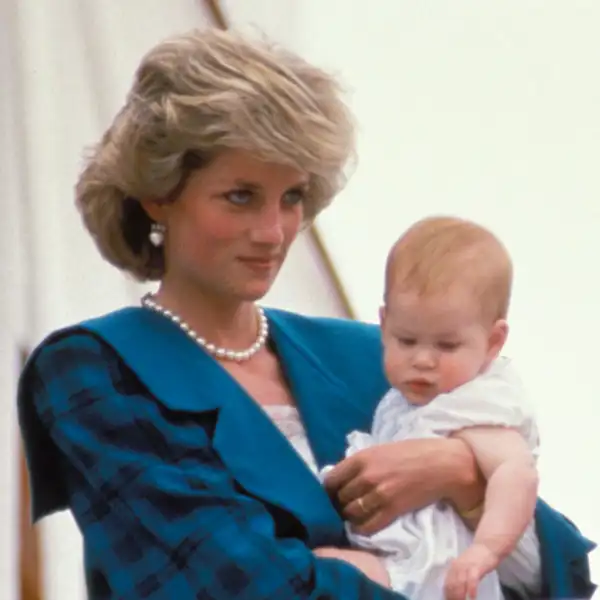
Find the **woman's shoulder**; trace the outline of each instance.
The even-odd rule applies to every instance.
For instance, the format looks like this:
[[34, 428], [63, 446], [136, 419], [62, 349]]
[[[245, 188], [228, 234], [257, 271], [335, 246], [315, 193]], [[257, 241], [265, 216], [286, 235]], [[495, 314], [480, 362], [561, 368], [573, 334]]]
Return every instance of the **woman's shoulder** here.
[[133, 317], [137, 315], [142, 310], [137, 308], [126, 308], [117, 310], [79, 322], [63, 326], [49, 333], [39, 341], [30, 354], [26, 363], [25, 372], [31, 363], [49, 359], [72, 364], [76, 356], [82, 354], [88, 358], [93, 354], [102, 356], [104, 360], [111, 361], [118, 360], [118, 356], [103, 339], [102, 332], [112, 329], [128, 329]]
[[77, 427], [82, 434], [90, 438], [97, 433], [99, 437], [105, 433], [107, 441], [120, 425], [119, 414], [146, 414], [151, 406], [146, 400], [143, 388], [131, 372], [124, 368], [117, 353], [97, 335], [79, 323], [56, 330], [45, 337], [30, 354], [19, 379], [17, 399], [18, 417], [30, 474], [30, 483], [32, 487], [32, 513], [35, 520], [68, 506], [68, 495], [65, 487], [61, 456], [68, 450], [50, 436], [61, 423], [67, 427]]
[[86, 404], [94, 391], [109, 392], [116, 397], [127, 396], [141, 393], [141, 387], [135, 376], [125, 366], [117, 352], [99, 336], [79, 325], [73, 325], [50, 333], [30, 354], [20, 375], [18, 387], [18, 406], [23, 416], [35, 403], [39, 414], [54, 419], [57, 415], [73, 413], [74, 409]]
[[139, 384], [133, 376], [129, 375], [120, 355], [101, 335], [102, 327], [93, 327], [94, 322], [110, 321], [123, 311], [115, 311], [104, 316], [62, 327], [51, 332], [41, 340], [28, 356], [19, 378], [18, 393], [18, 403], [20, 407], [28, 404], [30, 399], [36, 396], [52, 399], [77, 398], [85, 396], [87, 390], [97, 388], [100, 382], [110, 381], [113, 388], [126, 394], [133, 388], [138, 390]]
[[350, 342], [354, 343], [380, 346], [381, 342], [381, 333], [378, 325], [346, 318], [310, 316], [272, 308], [267, 311], [270, 318], [274, 320], [286, 330], [296, 336], [300, 336], [307, 339], [321, 339], [336, 343], [346, 344]]

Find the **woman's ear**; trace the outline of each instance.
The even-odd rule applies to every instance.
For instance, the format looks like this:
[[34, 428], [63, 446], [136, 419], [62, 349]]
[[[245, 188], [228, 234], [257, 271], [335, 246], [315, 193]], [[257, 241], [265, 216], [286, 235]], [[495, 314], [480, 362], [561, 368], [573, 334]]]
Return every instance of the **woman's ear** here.
[[509, 328], [507, 321], [501, 318], [494, 323], [490, 332], [488, 340], [488, 361], [490, 362], [496, 358], [497, 358], [506, 342], [508, 336]]
[[140, 205], [145, 212], [152, 221], [158, 223], [164, 223], [166, 217], [165, 212], [165, 204], [159, 200], [154, 198], [150, 199], [143, 199], [139, 200]]

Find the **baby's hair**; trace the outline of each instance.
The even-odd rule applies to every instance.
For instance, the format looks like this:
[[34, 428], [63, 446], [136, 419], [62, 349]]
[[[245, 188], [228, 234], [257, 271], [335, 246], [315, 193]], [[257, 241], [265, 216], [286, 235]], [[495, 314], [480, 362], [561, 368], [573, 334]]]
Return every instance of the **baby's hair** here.
[[461, 218], [445, 216], [434, 216], [419, 221], [409, 228], [392, 247], [387, 260], [385, 278], [385, 299], [387, 303], [391, 293], [410, 291], [425, 297], [444, 293], [455, 286], [464, 286], [481, 302], [482, 316], [493, 321], [506, 318], [510, 301], [513, 271], [511, 258], [503, 244], [487, 229], [477, 224]]

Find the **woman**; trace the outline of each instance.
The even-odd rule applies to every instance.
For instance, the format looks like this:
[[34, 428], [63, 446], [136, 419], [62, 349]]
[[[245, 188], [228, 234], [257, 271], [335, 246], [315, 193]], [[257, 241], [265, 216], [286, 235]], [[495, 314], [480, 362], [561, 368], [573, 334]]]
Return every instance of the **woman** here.
[[[269, 289], [299, 229], [327, 205], [343, 185], [343, 170], [353, 151], [354, 126], [333, 79], [290, 53], [226, 33], [194, 32], [159, 44], [142, 61], [125, 105], [90, 158], [77, 186], [77, 205], [101, 253], [110, 263], [142, 280], [159, 280], [158, 292], [143, 299], [142, 304], [54, 333], [33, 353], [21, 378], [19, 410], [31, 477], [35, 520], [65, 507], [71, 510], [83, 535], [89, 597], [95, 599], [281, 598], [398, 599], [387, 587], [387, 576], [378, 557], [347, 548], [343, 517], [365, 533], [378, 530], [402, 513], [444, 498], [466, 517], [482, 502], [484, 491], [473, 457], [459, 440], [415, 441], [373, 449], [343, 461], [346, 432], [369, 428], [375, 405], [386, 390], [378, 328], [352, 322], [307, 318], [277, 310], [263, 311], [256, 303]], [[555, 598], [588, 594], [587, 541], [559, 515], [540, 502], [538, 541], [515, 552], [515, 573]], [[314, 474], [319, 468], [337, 463], [323, 488]]]

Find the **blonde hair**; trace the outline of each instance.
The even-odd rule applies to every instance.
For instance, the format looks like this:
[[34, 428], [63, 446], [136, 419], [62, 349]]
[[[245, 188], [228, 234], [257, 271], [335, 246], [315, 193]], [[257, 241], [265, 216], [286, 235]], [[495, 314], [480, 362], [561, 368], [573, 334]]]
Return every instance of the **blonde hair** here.
[[163, 252], [149, 244], [150, 219], [142, 209], [138, 199], [151, 198], [172, 200], [177, 197], [191, 171], [206, 166], [216, 154], [226, 148], [250, 151], [259, 159], [293, 166], [310, 174], [310, 184], [304, 208], [305, 219], [309, 221], [328, 205], [345, 183], [344, 167], [354, 155], [354, 122], [341, 97], [341, 89], [333, 77], [291, 53], [264, 41], [250, 41], [233, 32], [195, 30], [160, 43], [146, 54], [137, 71], [125, 104], [99, 143], [92, 149], [76, 187], [76, 204], [102, 255], [114, 265], [129, 272], [140, 280], [159, 279], [165, 273]]
[[460, 218], [439, 216], [424, 219], [416, 223], [403, 234], [390, 251], [386, 267], [386, 300], [392, 291], [414, 291], [423, 296], [442, 294], [455, 285], [463, 285], [474, 294], [481, 305], [483, 316], [493, 321], [506, 318], [509, 306], [512, 286], [512, 262], [506, 248], [490, 231], [475, 223]]

